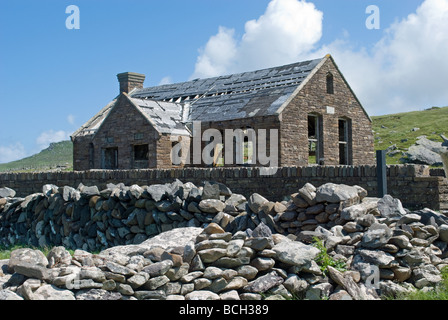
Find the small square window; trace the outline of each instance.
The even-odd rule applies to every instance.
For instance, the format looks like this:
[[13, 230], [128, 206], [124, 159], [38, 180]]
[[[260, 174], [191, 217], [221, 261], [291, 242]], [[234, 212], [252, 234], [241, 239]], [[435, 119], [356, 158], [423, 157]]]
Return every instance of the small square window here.
[[134, 160], [137, 161], [145, 161], [149, 160], [149, 149], [148, 145], [135, 145], [134, 148]]
[[134, 140], [143, 140], [144, 136], [143, 133], [138, 133], [134, 134]]

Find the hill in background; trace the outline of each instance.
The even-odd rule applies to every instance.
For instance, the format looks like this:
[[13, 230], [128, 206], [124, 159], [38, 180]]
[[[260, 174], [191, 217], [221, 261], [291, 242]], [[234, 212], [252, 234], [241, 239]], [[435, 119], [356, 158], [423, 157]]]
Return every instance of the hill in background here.
[[433, 107], [427, 110], [372, 117], [375, 142], [375, 150], [386, 150], [389, 148], [390, 152], [387, 158], [387, 164], [400, 164], [408, 161], [406, 153], [411, 146], [415, 145], [419, 137], [423, 136], [432, 141], [443, 143], [442, 135], [448, 136], [448, 107], [438, 108], [440, 107]]
[[63, 170], [69, 171], [73, 169], [73, 144], [70, 140], [56, 143], [51, 143], [49, 147], [34, 155], [23, 159], [3, 164], [0, 164], [0, 172], [25, 172]]

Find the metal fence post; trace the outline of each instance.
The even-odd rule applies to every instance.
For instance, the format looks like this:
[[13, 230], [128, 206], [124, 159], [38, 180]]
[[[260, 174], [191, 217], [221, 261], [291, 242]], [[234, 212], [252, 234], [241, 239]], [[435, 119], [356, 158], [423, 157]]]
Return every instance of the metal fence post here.
[[379, 198], [383, 198], [387, 193], [387, 176], [386, 155], [386, 151], [384, 150], [377, 150], [376, 154], [377, 160], [377, 172], [378, 192], [378, 196]]

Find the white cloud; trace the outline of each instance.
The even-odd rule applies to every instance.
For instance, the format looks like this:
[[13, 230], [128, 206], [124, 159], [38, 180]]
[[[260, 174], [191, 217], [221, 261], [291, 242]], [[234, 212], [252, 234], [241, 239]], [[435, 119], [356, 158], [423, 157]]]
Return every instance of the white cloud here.
[[62, 130], [58, 131], [50, 130], [42, 133], [39, 136], [36, 140], [37, 145], [38, 144], [39, 148], [43, 149], [47, 148], [50, 144], [51, 143], [55, 142], [59, 142], [70, 139], [70, 135], [69, 133]]
[[194, 75], [190, 78], [203, 78], [216, 76], [224, 74], [228, 72], [232, 74], [234, 66], [233, 66], [237, 52], [237, 42], [234, 38], [235, 30], [223, 27], [219, 27], [219, 31], [217, 35], [212, 36], [209, 40], [204, 49], [200, 49], [200, 55], [197, 60]]
[[369, 54], [365, 49], [357, 51], [351, 49], [347, 42], [337, 41], [325, 47], [325, 52], [331, 52], [349, 82], [370, 114], [380, 114], [400, 112], [425, 108], [433, 106], [448, 106], [448, 91], [446, 87], [448, 80], [448, 61], [445, 57], [448, 47], [448, 0], [426, 0], [414, 13], [386, 29], [383, 37], [374, 47]]
[[192, 78], [202, 78], [268, 67], [281, 64], [296, 62], [297, 58], [311, 51], [322, 36], [322, 25], [323, 13], [315, 8], [314, 4], [301, 0], [272, 0], [269, 4], [265, 13], [256, 20], [246, 21], [244, 34], [239, 40], [235, 36], [235, 30], [226, 28], [221, 26], [218, 33], [210, 38], [204, 48], [200, 52]]
[[26, 152], [24, 147], [19, 141], [15, 143], [8, 146], [0, 146], [0, 163], [6, 163], [24, 158], [26, 156]]
[[448, 61], [445, 56], [448, 51], [448, 0], [425, 0], [414, 13], [384, 29], [382, 39], [370, 48], [354, 48], [347, 31], [343, 38], [316, 48], [322, 34], [323, 13], [311, 3], [304, 0], [272, 0], [263, 15], [246, 23], [244, 35], [239, 39], [235, 36], [235, 30], [220, 26], [218, 34], [214, 35], [200, 51], [192, 78], [215, 76], [291, 63], [307, 59], [322, 57], [327, 53], [331, 54], [364, 106], [371, 115], [400, 112], [436, 106], [448, 106]]
[[67, 117], [67, 120], [69, 124], [74, 125], [75, 123], [75, 116], [71, 114], [70, 113]]
[[169, 76], [165, 76], [167, 77], [163, 77], [160, 81], [158, 85], [162, 85], [171, 84], [173, 83], [172, 78]]

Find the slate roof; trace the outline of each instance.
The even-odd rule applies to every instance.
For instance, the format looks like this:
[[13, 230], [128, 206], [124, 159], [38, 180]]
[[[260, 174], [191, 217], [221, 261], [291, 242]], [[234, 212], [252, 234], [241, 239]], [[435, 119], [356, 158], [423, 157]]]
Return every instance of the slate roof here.
[[[321, 58], [272, 68], [205, 79], [197, 79], [185, 82], [134, 90], [128, 96], [135, 106], [160, 133], [167, 133], [183, 135], [189, 135], [185, 123], [196, 121], [222, 121], [274, 115], [278, 115], [285, 103], [312, 72], [325, 58]], [[95, 134], [114, 106], [117, 99], [111, 102], [72, 135], [72, 137], [82, 136]]]
[[322, 60], [317, 59], [273, 68], [205, 79], [199, 79], [175, 84], [171, 84], [136, 90], [129, 95], [134, 98], [149, 99], [160, 101], [175, 102], [189, 104], [188, 121], [220, 121], [240, 119], [250, 117], [275, 115], [279, 109]]
[[183, 105], [176, 103], [135, 98], [131, 98], [132, 102], [138, 107], [138, 109], [149, 122], [151, 122], [156, 130], [161, 133], [169, 133], [175, 135], [190, 135], [189, 131], [186, 130], [185, 126], [182, 122]]
[[[130, 100], [141, 114], [149, 121], [160, 134], [169, 133], [175, 135], [191, 135], [182, 122], [182, 117], [184, 108], [183, 104], [135, 98], [129, 98]], [[111, 102], [93, 117], [72, 135], [73, 137], [80, 136], [85, 136], [95, 134], [98, 130], [116, 104], [117, 98]]]

